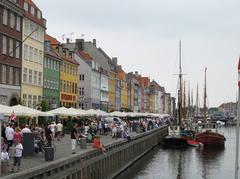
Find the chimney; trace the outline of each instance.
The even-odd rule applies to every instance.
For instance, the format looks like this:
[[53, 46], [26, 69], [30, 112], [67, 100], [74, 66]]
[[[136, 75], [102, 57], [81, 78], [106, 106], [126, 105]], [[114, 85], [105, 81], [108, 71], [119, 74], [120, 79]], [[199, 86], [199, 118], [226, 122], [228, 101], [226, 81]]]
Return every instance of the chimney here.
[[96, 48], [96, 39], [93, 39], [93, 44]]
[[117, 57], [112, 57], [112, 60], [115, 66], [116, 65], [118, 64], [118, 60]]
[[70, 43], [70, 39], [68, 37], [66, 40], [67, 45], [68, 44]]
[[83, 51], [84, 49], [84, 39], [76, 39], [76, 42], [75, 47], [77, 51]]

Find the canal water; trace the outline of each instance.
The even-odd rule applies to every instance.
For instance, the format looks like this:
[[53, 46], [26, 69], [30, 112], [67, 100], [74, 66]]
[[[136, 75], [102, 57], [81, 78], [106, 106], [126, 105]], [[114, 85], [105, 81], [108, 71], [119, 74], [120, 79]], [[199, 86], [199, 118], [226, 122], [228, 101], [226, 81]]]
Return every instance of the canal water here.
[[235, 154], [236, 132], [235, 127], [223, 127], [219, 130], [224, 133], [226, 139], [225, 148], [207, 148], [209, 149], [202, 148], [190, 147], [186, 149], [182, 150], [177, 150], [165, 149], [160, 145], [156, 147], [150, 152], [121, 174], [117, 179], [230, 179], [234, 178], [235, 166]]

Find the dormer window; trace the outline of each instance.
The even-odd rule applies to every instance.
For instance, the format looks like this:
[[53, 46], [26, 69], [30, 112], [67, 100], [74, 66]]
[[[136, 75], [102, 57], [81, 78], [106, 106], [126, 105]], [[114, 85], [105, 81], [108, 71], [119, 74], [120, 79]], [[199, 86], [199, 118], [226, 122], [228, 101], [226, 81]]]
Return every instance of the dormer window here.
[[38, 9], [37, 14], [37, 18], [40, 19], [41, 19], [41, 13]]
[[34, 17], [35, 14], [35, 10], [34, 7], [31, 6], [31, 13]]
[[24, 2], [24, 10], [27, 11], [28, 11], [28, 3]]

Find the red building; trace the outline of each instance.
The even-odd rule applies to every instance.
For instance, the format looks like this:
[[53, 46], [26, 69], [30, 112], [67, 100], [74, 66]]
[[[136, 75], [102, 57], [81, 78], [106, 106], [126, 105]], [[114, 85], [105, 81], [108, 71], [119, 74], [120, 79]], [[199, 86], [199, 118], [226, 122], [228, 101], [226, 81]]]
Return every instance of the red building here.
[[22, 38], [22, 23], [24, 11], [23, 8], [23, 0], [4, 0], [0, 2], [0, 104], [4, 104], [11, 105], [16, 104], [19, 99], [20, 94], [21, 62], [22, 50], [21, 46]]

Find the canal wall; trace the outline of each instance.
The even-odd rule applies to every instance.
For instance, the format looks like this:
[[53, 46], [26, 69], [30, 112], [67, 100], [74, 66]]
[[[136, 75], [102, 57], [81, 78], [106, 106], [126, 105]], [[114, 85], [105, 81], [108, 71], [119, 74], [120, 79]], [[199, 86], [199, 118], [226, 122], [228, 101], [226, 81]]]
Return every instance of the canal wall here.
[[116, 176], [148, 152], [154, 147], [162, 141], [167, 134], [167, 126], [162, 126], [164, 127], [159, 128], [139, 134], [133, 137], [131, 142], [128, 142], [124, 139], [120, 139], [113, 143], [105, 146], [107, 151], [105, 155], [101, 151], [93, 149], [83, 154], [76, 154], [66, 157], [47, 163], [45, 163], [39, 166], [34, 166], [34, 167], [21, 172], [12, 174], [1, 178], [4, 179], [12, 179], [16, 178], [27, 179], [86, 179], [107, 179], [113, 178]]

